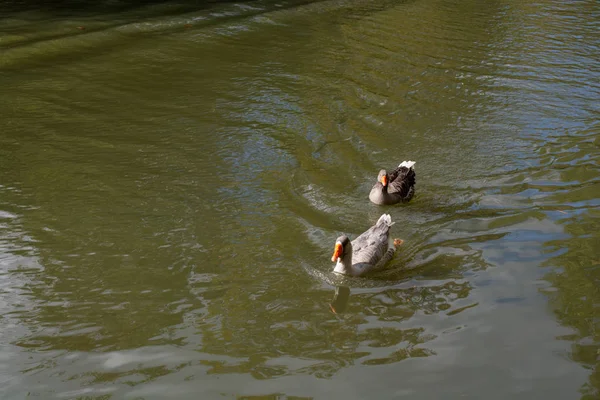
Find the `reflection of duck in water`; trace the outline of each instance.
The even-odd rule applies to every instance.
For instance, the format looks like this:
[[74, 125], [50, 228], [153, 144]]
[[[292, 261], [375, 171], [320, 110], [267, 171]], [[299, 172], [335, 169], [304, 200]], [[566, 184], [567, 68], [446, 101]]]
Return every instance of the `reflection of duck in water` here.
[[360, 235], [351, 243], [347, 236], [341, 236], [336, 239], [334, 252], [331, 261], [337, 263], [333, 271], [337, 273], [354, 276], [361, 276], [378, 269], [386, 264], [393, 257], [397, 246], [401, 245], [403, 241], [399, 239], [394, 239], [393, 244], [390, 244], [389, 235], [389, 230], [393, 223], [389, 214], [383, 214], [379, 219], [376, 224]]
[[409, 202], [412, 198], [415, 191], [414, 187], [415, 181], [414, 161], [403, 161], [397, 168], [388, 174], [385, 169], [380, 171], [378, 177], [378, 181], [373, 187], [369, 195], [370, 202], [380, 205], [390, 205], [402, 202]]
[[336, 286], [334, 297], [332, 301], [329, 305], [331, 310], [335, 314], [340, 314], [344, 312], [348, 303], [348, 300], [350, 295], [350, 291], [349, 287], [345, 286]]

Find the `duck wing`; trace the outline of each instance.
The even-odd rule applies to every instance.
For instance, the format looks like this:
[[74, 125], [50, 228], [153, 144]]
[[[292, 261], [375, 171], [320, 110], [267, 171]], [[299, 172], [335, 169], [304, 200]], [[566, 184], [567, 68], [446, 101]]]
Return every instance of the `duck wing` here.
[[388, 191], [390, 194], [394, 194], [401, 197], [405, 202], [411, 199], [414, 193], [414, 186], [416, 182], [416, 176], [415, 171], [412, 166], [408, 168], [401, 165], [389, 174], [390, 182], [388, 185]]
[[353, 256], [353, 264], [366, 264], [375, 265], [383, 258], [389, 247], [389, 230], [393, 223], [389, 214], [383, 214], [379, 219], [377, 223], [359, 236], [352, 242]]

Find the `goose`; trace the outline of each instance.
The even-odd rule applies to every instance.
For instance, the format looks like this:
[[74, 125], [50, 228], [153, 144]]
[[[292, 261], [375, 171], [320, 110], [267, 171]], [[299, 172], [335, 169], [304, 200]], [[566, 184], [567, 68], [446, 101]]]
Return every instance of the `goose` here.
[[336, 263], [334, 270], [335, 273], [353, 276], [361, 276], [381, 268], [393, 257], [397, 247], [404, 242], [400, 239], [395, 239], [390, 244], [389, 233], [390, 228], [393, 224], [390, 214], [383, 214], [378, 220], [376, 224], [360, 235], [355, 240], [351, 242], [348, 237], [344, 235], [337, 238], [335, 244], [334, 252], [332, 256], [331, 261]]
[[392, 205], [401, 202], [405, 203], [410, 201], [414, 195], [415, 189], [414, 187], [416, 179], [414, 165], [417, 163], [413, 161], [404, 161], [394, 170], [388, 174], [386, 170], [382, 169], [378, 175], [378, 181], [373, 187], [369, 195], [370, 202], [380, 205]]

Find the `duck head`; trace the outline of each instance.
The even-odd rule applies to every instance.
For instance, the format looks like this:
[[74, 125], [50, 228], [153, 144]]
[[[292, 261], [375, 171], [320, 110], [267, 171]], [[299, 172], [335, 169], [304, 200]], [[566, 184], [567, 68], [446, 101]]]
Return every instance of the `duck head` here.
[[382, 187], [387, 187], [388, 181], [389, 177], [388, 179], [387, 171], [383, 169], [379, 171], [378, 178], [378, 182], [379, 182], [384, 186]]
[[334, 248], [334, 252], [331, 259], [332, 262], [340, 262], [346, 258], [349, 252], [351, 252], [350, 239], [346, 236], [341, 236], [336, 239], [335, 247]]

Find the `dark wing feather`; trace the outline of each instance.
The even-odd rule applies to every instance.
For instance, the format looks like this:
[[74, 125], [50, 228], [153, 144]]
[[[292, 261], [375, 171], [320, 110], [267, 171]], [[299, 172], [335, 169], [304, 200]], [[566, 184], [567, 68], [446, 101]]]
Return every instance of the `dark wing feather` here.
[[413, 168], [399, 167], [393, 171], [389, 174], [390, 182], [388, 186], [388, 192], [391, 194], [396, 194], [404, 198], [412, 197], [412, 193], [414, 192], [414, 186], [416, 182], [416, 177], [415, 172]]

